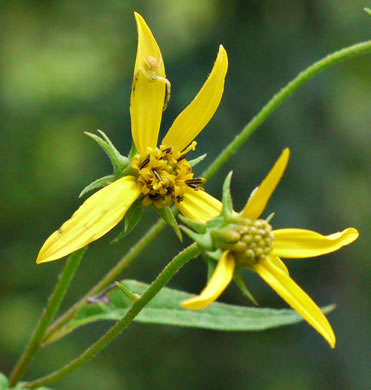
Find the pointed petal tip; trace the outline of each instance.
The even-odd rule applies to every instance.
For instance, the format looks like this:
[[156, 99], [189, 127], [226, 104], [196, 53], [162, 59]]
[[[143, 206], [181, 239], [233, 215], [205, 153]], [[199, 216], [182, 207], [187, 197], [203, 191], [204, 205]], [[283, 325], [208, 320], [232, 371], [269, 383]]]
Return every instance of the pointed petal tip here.
[[228, 56], [226, 51], [222, 44], [221, 46], [220, 44], [217, 56], [216, 62], [220, 63], [222, 65], [224, 64], [225, 69], [225, 73], [227, 73], [228, 65]]
[[135, 178], [131, 176], [126, 176], [101, 189], [87, 199], [70, 218], [56, 231], [50, 235], [41, 248], [36, 261], [37, 264], [60, 259], [85, 246], [101, 237], [118, 224], [122, 219], [127, 211], [140, 194], [140, 190], [137, 186]]
[[228, 60], [227, 52], [226, 51], [223, 45], [221, 43], [219, 46], [218, 55], [219, 57], [219, 55], [225, 57], [226, 60]]
[[55, 257], [48, 255], [50, 256], [46, 256], [45, 251], [47, 250], [42, 250], [45, 248], [41, 248], [41, 249], [36, 260], [36, 263], [37, 265], [53, 261], [58, 260], [66, 256], [58, 256], [60, 257], [53, 256]]
[[134, 11], [134, 16], [137, 21], [138, 23], [138, 21], [142, 21], [144, 20], [143, 18], [138, 12]]
[[244, 208], [241, 212], [241, 215], [246, 218], [254, 219], [258, 219], [263, 212], [268, 202], [281, 179], [286, 169], [288, 162], [290, 154], [290, 148], [285, 148], [275, 163], [272, 168], [259, 186], [253, 192], [250, 196]]
[[[320, 330], [315, 328], [322, 337], [327, 341], [331, 348], [332, 349], [334, 349], [336, 345], [336, 337], [334, 332], [329, 322], [327, 322], [327, 326], [323, 329], [320, 332]], [[326, 319], [327, 321], [327, 316]]]
[[36, 264], [40, 264], [44, 261], [38, 257], [36, 260]]
[[140, 26], [143, 26], [148, 28], [148, 27], [144, 19], [138, 12], [134, 11], [134, 15], [138, 30], [139, 30]]
[[280, 156], [277, 161], [281, 161], [281, 163], [285, 166], [285, 170], [290, 157], [290, 151], [289, 147], [286, 147], [282, 152]]
[[327, 318], [320, 308], [316, 304], [301, 288], [290, 276], [283, 271], [269, 258], [259, 263], [255, 264], [253, 268], [264, 281], [283, 299], [317, 331], [329, 344], [333, 349], [335, 346], [336, 340], [334, 332]]
[[328, 330], [327, 328], [325, 333], [325, 331], [321, 332], [319, 332], [322, 337], [327, 341], [331, 348], [332, 349], [334, 349], [336, 345], [336, 338], [332, 328], [331, 329], [331, 325]]
[[203, 291], [199, 295], [189, 299], [181, 302], [180, 305], [185, 308], [193, 310], [198, 310], [202, 309], [206, 307], [215, 301], [223, 292], [232, 280], [233, 278], [235, 266], [235, 261], [233, 257], [229, 251], [225, 251], [222, 255], [218, 262], [214, 272], [211, 277]]
[[38, 265], [49, 262], [56, 260], [59, 260], [57, 259], [47, 259], [49, 258], [44, 259], [40, 258], [42, 259], [37, 259], [36, 262], [37, 266]]

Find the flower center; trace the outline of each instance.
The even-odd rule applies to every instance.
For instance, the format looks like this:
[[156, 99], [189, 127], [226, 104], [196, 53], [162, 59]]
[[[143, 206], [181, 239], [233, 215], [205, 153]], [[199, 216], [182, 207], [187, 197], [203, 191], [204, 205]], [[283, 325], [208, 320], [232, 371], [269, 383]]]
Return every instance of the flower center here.
[[137, 154], [133, 157], [132, 164], [132, 168], [137, 171], [138, 176], [137, 181], [144, 196], [143, 203], [146, 207], [153, 202], [157, 208], [169, 206], [175, 201], [179, 203], [184, 199], [183, 195], [190, 188], [194, 190], [203, 190], [198, 184], [203, 184], [207, 181], [202, 178], [194, 178], [191, 165], [185, 158], [188, 152], [195, 150], [196, 143], [194, 140], [189, 147], [182, 152], [176, 151], [175, 153], [170, 146], [162, 145], [157, 149], [148, 148], [147, 155]]
[[271, 225], [263, 219], [254, 220], [246, 219], [244, 218], [238, 226], [234, 230], [240, 237], [237, 243], [232, 246], [231, 250], [237, 262], [242, 265], [251, 265], [257, 263], [265, 258], [272, 251], [273, 245], [273, 238], [274, 238]]

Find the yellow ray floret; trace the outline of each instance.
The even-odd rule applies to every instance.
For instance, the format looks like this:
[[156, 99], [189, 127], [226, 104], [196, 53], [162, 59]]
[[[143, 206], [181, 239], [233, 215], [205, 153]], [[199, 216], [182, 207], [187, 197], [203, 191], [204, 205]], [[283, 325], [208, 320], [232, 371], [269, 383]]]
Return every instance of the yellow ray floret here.
[[87, 199], [73, 215], [73, 216], [48, 238], [42, 247], [37, 258], [37, 263], [42, 263], [58, 259], [67, 255], [85, 246], [99, 238], [105, 234], [120, 222], [128, 209], [140, 194], [140, 190], [137, 185], [135, 178], [131, 176], [127, 176], [103, 188]]
[[[147, 206], [153, 203], [158, 209], [169, 206], [175, 203], [185, 215], [198, 221], [206, 222], [217, 215], [221, 209], [220, 203], [204, 192], [201, 186], [207, 181], [202, 178], [195, 178], [190, 163], [185, 159], [188, 152], [195, 150], [196, 144], [193, 140], [202, 130], [213, 116], [220, 102], [224, 88], [224, 83], [228, 65], [227, 53], [221, 45], [212, 70], [203, 87], [187, 108], [178, 116], [161, 145], [157, 145], [163, 109], [168, 103], [170, 96], [170, 82], [166, 77], [164, 63], [160, 49], [151, 31], [142, 17], [135, 12], [138, 34], [138, 44], [131, 95], [130, 108], [133, 141], [138, 153], [131, 159], [130, 176], [119, 179], [90, 197], [62, 227], [48, 238], [41, 249], [36, 262], [40, 263], [55, 260], [65, 256], [99, 238], [121, 221], [127, 211], [136, 199], [141, 198], [143, 206]], [[164, 103], [166, 89], [168, 94]]]
[[172, 146], [174, 150], [181, 151], [197, 137], [211, 119], [220, 103], [224, 89], [224, 82], [228, 67], [228, 58], [224, 47], [220, 45], [216, 61], [212, 71], [204, 85], [194, 99], [176, 119], [161, 143]]
[[289, 149], [286, 148], [281, 155], [269, 173], [248, 201], [245, 206], [241, 213], [243, 217], [251, 219], [257, 219], [261, 215], [265, 208], [270, 198], [277, 186], [286, 168], [289, 159], [290, 153]]
[[[132, 133], [135, 146], [140, 153], [146, 153], [147, 147], [156, 148], [157, 142], [162, 116], [165, 94], [165, 83], [159, 81], [156, 77], [166, 78], [164, 64], [160, 50], [152, 33], [142, 17], [137, 12], [135, 14], [138, 32], [138, 44], [136, 60], [134, 71], [133, 84], [130, 106]], [[148, 77], [148, 72], [152, 72], [152, 77]]]
[[358, 238], [358, 231], [353, 228], [347, 228], [344, 231], [325, 236], [313, 231], [302, 229], [282, 229], [274, 230], [274, 242], [273, 253], [280, 257], [289, 258], [305, 258], [318, 256], [336, 251], [342, 247], [351, 243]]
[[198, 310], [202, 309], [206, 307], [216, 300], [222, 293], [231, 281], [233, 277], [235, 266], [235, 262], [233, 256], [228, 252], [230, 251], [225, 251], [218, 262], [214, 272], [207, 285], [200, 295], [182, 302], [181, 305], [183, 307], [194, 310]]
[[326, 339], [333, 349], [335, 346], [335, 335], [327, 319], [318, 306], [313, 301], [288, 275], [278, 268], [271, 262], [269, 256], [262, 261], [252, 266], [262, 279], [296, 311], [315, 329]]
[[189, 191], [184, 194], [184, 198], [182, 202], [178, 203], [177, 206], [183, 215], [192, 220], [199, 222], [206, 222], [215, 217], [219, 215], [222, 209], [222, 205], [220, 201], [203, 191]]

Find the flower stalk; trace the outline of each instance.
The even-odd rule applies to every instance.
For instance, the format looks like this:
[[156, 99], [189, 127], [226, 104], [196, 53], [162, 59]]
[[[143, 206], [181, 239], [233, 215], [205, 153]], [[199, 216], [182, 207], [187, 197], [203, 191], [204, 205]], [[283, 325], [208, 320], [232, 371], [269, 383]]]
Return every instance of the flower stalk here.
[[71, 373], [94, 357], [126, 329], [135, 318], [141, 311], [169, 281], [175, 274], [180, 269], [189, 261], [200, 254], [201, 250], [196, 244], [192, 244], [174, 257], [158, 276], [154, 282], [150, 285], [140, 298], [136, 300], [123, 318], [118, 322], [104, 335], [94, 344], [78, 357], [59, 370], [44, 377], [23, 385], [28, 388], [36, 388], [56, 381]]
[[68, 289], [77, 270], [87, 248], [83, 248], [72, 254], [68, 259], [56, 285], [53, 292], [49, 298], [48, 302], [24, 352], [21, 356], [9, 377], [9, 386], [12, 387], [21, 379], [30, 363], [41, 347], [42, 340], [47, 329], [53, 320]]
[[330, 67], [340, 62], [354, 57], [359, 55], [366, 54], [371, 52], [371, 39], [342, 49], [330, 54], [316, 62], [300, 73], [291, 81], [269, 100], [267, 104], [252, 118], [230, 144], [226, 147], [206, 170], [201, 176], [208, 180], [218, 172], [219, 170], [228, 160], [247, 140], [262, 124], [276, 109], [305, 83], [318, 74]]

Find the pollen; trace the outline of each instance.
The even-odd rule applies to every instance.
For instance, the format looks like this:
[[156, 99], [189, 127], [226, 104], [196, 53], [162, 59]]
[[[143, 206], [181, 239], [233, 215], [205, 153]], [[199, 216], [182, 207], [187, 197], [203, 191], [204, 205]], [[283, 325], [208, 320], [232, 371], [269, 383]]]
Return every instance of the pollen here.
[[271, 253], [273, 246], [273, 238], [274, 238], [271, 225], [266, 221], [262, 219], [252, 220], [244, 218], [236, 229], [240, 236], [240, 240], [232, 249], [233, 254], [237, 262], [242, 265], [252, 265], [258, 263]]
[[191, 190], [204, 190], [199, 185], [203, 184], [207, 181], [202, 178], [194, 178], [191, 165], [186, 159], [186, 154], [196, 149], [196, 143], [194, 140], [184, 152], [174, 151], [170, 146], [162, 145], [157, 149], [147, 148], [147, 154], [137, 154], [133, 157], [132, 164], [132, 168], [137, 172], [137, 182], [141, 189], [143, 196], [143, 205], [147, 206], [152, 203], [158, 208], [166, 207], [172, 205], [174, 201], [179, 203], [183, 200], [185, 192]]

